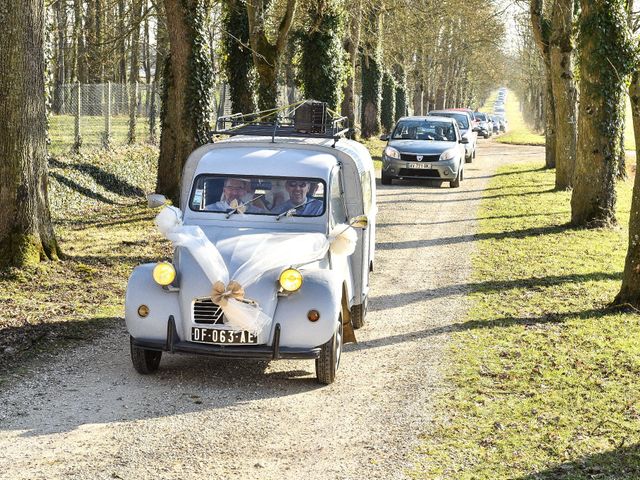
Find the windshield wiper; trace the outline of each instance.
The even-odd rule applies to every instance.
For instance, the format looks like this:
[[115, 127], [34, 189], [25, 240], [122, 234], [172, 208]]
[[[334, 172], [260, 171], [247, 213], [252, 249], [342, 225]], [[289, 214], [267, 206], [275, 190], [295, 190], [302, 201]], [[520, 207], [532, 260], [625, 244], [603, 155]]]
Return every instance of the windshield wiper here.
[[311, 202], [317, 200], [312, 198], [301, 204], [291, 208], [280, 214], [276, 216], [276, 221], [279, 221], [282, 217], [286, 216], [290, 216], [294, 214], [295, 214], [296, 210], [297, 210], [303, 207]]
[[262, 194], [257, 196], [256, 196], [250, 200], [241, 204], [240, 204], [236, 207], [231, 209], [226, 215], [227, 220], [231, 216], [240, 211], [244, 213], [241, 209], [251, 203], [260, 198], [264, 196], [266, 194]]

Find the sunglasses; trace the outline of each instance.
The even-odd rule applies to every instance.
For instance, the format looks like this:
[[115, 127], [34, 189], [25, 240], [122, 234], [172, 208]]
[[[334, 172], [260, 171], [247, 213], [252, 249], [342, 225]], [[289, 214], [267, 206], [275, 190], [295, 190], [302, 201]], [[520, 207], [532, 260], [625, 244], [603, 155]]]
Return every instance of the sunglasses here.
[[287, 186], [293, 188], [305, 188], [308, 184], [308, 182], [302, 181], [289, 181], [291, 182], [287, 182]]

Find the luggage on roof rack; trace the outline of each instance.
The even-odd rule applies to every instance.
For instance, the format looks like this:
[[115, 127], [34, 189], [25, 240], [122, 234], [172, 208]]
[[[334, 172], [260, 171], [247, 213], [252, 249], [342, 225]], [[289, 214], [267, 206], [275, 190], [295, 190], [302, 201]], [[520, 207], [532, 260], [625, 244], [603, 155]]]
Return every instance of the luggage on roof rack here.
[[348, 118], [344, 116], [339, 116], [329, 109], [326, 103], [313, 100], [305, 100], [285, 107], [246, 114], [239, 113], [218, 117], [215, 130], [210, 133], [214, 135], [238, 135], [271, 136], [274, 142], [276, 137], [296, 137], [329, 138], [336, 140], [345, 136], [349, 131]]

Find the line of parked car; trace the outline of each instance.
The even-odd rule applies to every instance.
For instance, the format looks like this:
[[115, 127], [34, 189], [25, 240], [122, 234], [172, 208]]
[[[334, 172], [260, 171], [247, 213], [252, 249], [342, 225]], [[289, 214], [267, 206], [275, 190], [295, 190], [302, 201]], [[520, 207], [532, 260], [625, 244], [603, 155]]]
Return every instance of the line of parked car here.
[[481, 136], [486, 139], [495, 134], [506, 132], [507, 124], [504, 108], [507, 93], [505, 88], [500, 88], [494, 107], [494, 113], [490, 114], [465, 108], [455, 108], [430, 111], [427, 116], [412, 116], [400, 118], [391, 133], [380, 136], [382, 141], [388, 141], [382, 156], [381, 184], [390, 185], [394, 179], [424, 179], [448, 181], [452, 188], [458, 188], [464, 177], [464, 167], [466, 163], [471, 163], [476, 156], [477, 137]]

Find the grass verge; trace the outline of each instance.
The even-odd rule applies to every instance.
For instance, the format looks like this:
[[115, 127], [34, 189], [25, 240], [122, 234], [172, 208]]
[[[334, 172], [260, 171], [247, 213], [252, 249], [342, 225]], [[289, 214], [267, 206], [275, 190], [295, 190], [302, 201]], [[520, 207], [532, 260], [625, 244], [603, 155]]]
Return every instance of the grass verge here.
[[107, 152], [98, 150], [81, 155], [55, 157], [50, 160], [50, 178], [49, 187], [52, 216], [65, 259], [59, 262], [46, 262], [33, 269], [3, 271], [0, 275], [0, 378], [35, 355], [58, 350], [69, 343], [90, 340], [100, 331], [122, 320], [125, 287], [130, 272], [137, 264], [170, 257], [170, 247], [160, 241], [152, 222], [155, 212], [146, 207], [144, 194], [155, 187], [157, 150], [149, 147], [138, 146], [120, 148]]
[[413, 478], [474, 479], [605, 479], [640, 478], [640, 324], [638, 314], [611, 311], [606, 308], [619, 288], [626, 251], [631, 182], [619, 185], [618, 218], [622, 227], [612, 230], [577, 230], [568, 227], [570, 193], [553, 191], [555, 173], [529, 165], [517, 165], [502, 168], [492, 181], [481, 206], [477, 253], [473, 257], [474, 274], [470, 284], [472, 307], [465, 322], [453, 327], [451, 350], [451, 367], [447, 374], [452, 389], [438, 400], [442, 421], [434, 426], [424, 439], [420, 462], [413, 473]]
[[379, 139], [379, 137], [372, 137], [368, 139], [359, 139], [360, 142], [366, 146], [369, 151], [374, 163], [376, 170], [380, 170], [382, 167], [382, 153], [386, 145], [386, 142]]

